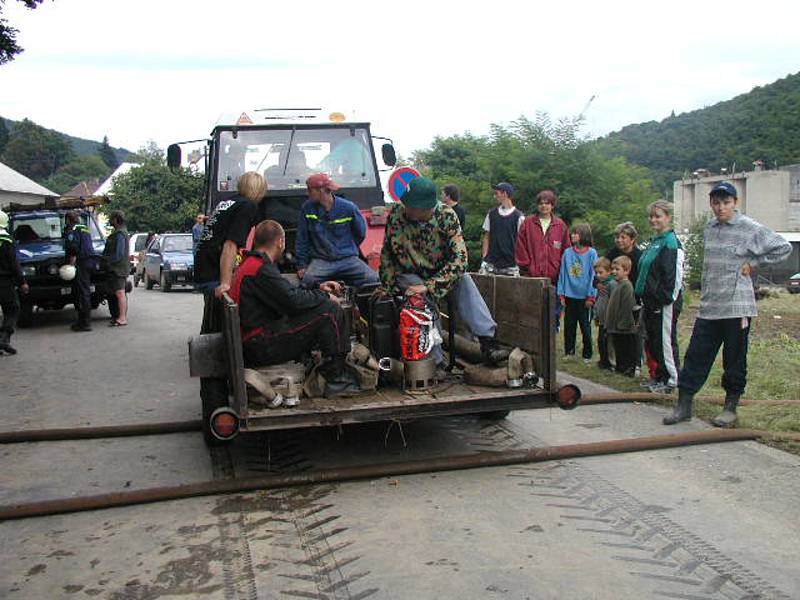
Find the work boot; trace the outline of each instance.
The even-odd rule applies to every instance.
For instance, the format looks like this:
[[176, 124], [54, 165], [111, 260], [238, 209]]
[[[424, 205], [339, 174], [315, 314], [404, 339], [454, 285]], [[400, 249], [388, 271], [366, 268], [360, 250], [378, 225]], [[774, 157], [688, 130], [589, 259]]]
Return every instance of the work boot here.
[[70, 326], [71, 330], [77, 332], [85, 332], [92, 331], [92, 329], [88, 324], [84, 323], [76, 323]]
[[488, 366], [496, 366], [502, 361], [507, 359], [510, 354], [510, 350], [500, 347], [494, 337], [485, 336], [479, 338], [480, 347], [484, 362]]
[[682, 421], [687, 421], [691, 420], [692, 412], [693, 394], [684, 391], [679, 389], [679, 394], [677, 402], [671, 415], [663, 418], [663, 425], [673, 425]]
[[11, 355], [16, 354], [17, 351], [10, 344], [10, 335], [4, 331], [0, 331], [0, 353], [5, 352]]
[[734, 425], [737, 419], [736, 411], [740, 396], [733, 394], [726, 394], [723, 412], [712, 419], [711, 422], [715, 427], [730, 427]]

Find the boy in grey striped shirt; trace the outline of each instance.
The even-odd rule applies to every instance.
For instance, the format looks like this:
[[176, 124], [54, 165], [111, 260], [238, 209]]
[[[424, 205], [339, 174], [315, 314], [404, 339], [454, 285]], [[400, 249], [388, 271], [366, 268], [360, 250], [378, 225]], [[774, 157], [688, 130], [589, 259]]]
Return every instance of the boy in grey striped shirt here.
[[724, 411], [711, 421], [717, 427], [727, 427], [735, 424], [737, 405], [746, 385], [748, 341], [751, 319], [758, 315], [751, 275], [755, 268], [762, 265], [779, 263], [791, 255], [791, 244], [782, 237], [749, 217], [740, 214], [736, 208], [738, 201], [736, 188], [729, 182], [720, 182], [710, 191], [710, 204], [714, 216], [704, 230], [704, 253], [700, 307], [678, 382], [679, 397], [672, 415], [665, 417], [663, 423], [668, 426], [691, 418], [693, 397], [705, 383], [721, 344], [723, 348], [723, 369], [722, 385], [726, 392]]

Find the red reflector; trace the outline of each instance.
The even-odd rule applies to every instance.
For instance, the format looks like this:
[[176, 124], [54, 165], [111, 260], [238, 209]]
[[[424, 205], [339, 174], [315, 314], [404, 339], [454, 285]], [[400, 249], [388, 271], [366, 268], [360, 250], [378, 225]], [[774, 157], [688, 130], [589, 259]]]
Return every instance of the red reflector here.
[[223, 412], [214, 417], [211, 424], [214, 431], [220, 438], [227, 438], [232, 436], [238, 431], [238, 419], [232, 414], [227, 412]]
[[572, 384], [567, 384], [560, 388], [557, 393], [557, 401], [560, 408], [567, 410], [575, 408], [578, 404], [581, 397], [581, 393], [579, 388]]

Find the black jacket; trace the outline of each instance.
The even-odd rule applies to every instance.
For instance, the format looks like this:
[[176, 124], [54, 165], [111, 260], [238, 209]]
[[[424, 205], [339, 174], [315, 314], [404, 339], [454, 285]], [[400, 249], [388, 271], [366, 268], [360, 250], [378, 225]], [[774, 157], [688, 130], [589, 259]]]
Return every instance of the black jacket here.
[[4, 234], [0, 234], [0, 278], [5, 279], [10, 279], [15, 285], [19, 286], [26, 282], [17, 258], [15, 244], [10, 236]]
[[281, 275], [277, 267], [265, 256], [255, 253], [251, 253], [238, 269], [246, 273], [252, 266], [247, 262], [263, 260], [263, 264], [253, 276], [246, 276], [241, 281], [239, 305], [241, 329], [246, 331], [261, 327], [272, 329], [280, 328], [289, 317], [298, 315], [320, 305], [329, 299], [328, 294], [318, 289], [310, 290], [294, 285]]

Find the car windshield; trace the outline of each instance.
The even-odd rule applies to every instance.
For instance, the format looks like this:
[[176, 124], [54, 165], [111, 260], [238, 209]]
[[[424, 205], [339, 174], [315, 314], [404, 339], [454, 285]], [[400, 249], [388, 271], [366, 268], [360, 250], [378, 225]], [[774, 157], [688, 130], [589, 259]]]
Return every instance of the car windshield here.
[[191, 251], [193, 246], [192, 236], [188, 235], [186, 236], [169, 236], [164, 238], [162, 249], [164, 252], [179, 251]]
[[[14, 215], [11, 227], [12, 236], [18, 243], [26, 243], [40, 241], [52, 241], [62, 239], [65, 224], [63, 213], [52, 212], [54, 213], [45, 213]], [[102, 242], [103, 238], [93, 219], [89, 219], [86, 215], [80, 215], [80, 222], [88, 226], [93, 240]]]
[[218, 157], [219, 161], [217, 191], [235, 191], [238, 179], [244, 172], [255, 171], [265, 176], [270, 190], [305, 189], [305, 181], [312, 173], [323, 172], [330, 174], [334, 181], [341, 186], [363, 188], [376, 186], [376, 175], [370, 138], [365, 128], [343, 127], [339, 128], [263, 130], [239, 130], [235, 139], [231, 131], [220, 132]]

